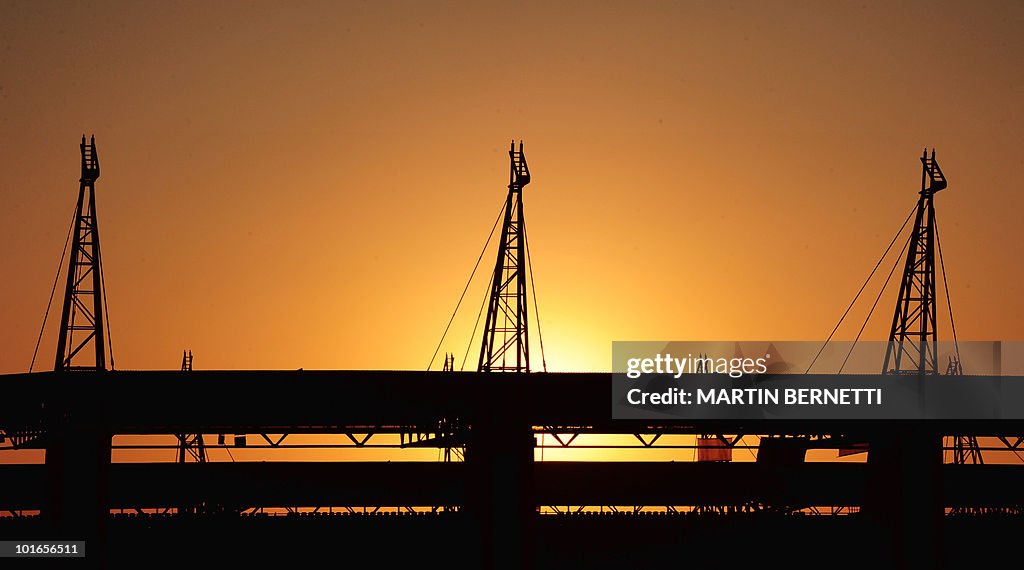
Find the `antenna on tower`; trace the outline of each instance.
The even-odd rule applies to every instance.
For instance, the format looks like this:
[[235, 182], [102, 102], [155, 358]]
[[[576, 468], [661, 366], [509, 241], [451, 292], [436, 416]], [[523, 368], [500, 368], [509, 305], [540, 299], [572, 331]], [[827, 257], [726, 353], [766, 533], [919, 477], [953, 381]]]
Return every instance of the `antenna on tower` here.
[[487, 313], [478, 363], [478, 372], [530, 372], [530, 366], [528, 326], [525, 224], [522, 197], [522, 190], [531, 180], [521, 140], [517, 152], [514, 139], [509, 150], [510, 165], [508, 190], [504, 212], [502, 229], [487, 307]]
[[[96, 214], [95, 183], [99, 177], [100, 171], [94, 136], [87, 141], [83, 134], [81, 145], [81, 169], [80, 186], [72, 235], [72, 240], [55, 361], [55, 371], [83, 370], [88, 371], [107, 370], [107, 351], [109, 347], [109, 325], [104, 336], [105, 304], [105, 293], [98, 226]], [[110, 368], [113, 368], [113, 355], [110, 351]]]

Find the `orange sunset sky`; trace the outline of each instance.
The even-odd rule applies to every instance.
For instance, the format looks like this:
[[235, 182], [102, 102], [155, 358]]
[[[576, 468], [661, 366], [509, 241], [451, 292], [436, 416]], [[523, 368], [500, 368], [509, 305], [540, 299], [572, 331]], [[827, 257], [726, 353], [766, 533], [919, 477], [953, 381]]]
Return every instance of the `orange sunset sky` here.
[[[0, 2], [0, 299], [0, 374], [27, 371], [77, 195], [80, 136], [95, 133], [102, 170], [97, 196], [115, 362], [118, 369], [177, 369], [183, 348], [193, 349], [196, 369], [425, 369], [506, 193], [509, 139], [523, 139], [533, 178], [524, 197], [548, 365], [551, 370], [608, 370], [613, 340], [820, 340], [826, 336], [917, 199], [921, 148], [934, 145], [950, 186], [935, 201], [960, 339], [1024, 339], [1024, 266], [1021, 262], [1024, 152], [1024, 4], [1017, 2], [507, 2]], [[479, 274], [443, 349], [462, 357], [487, 283]], [[885, 339], [896, 289], [892, 284], [864, 338]], [[54, 301], [36, 369], [52, 367], [59, 306]], [[871, 301], [859, 305], [838, 337], [852, 339]], [[484, 259], [484, 275], [493, 267], [493, 248]], [[942, 308], [940, 339], [950, 330]], [[466, 368], [475, 368], [475, 343]]]

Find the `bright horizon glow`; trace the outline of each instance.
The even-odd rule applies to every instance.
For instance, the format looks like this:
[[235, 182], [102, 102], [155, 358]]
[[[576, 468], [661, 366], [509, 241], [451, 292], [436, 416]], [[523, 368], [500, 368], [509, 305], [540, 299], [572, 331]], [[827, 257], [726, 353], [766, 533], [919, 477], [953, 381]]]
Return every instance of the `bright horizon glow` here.
[[[951, 184], [935, 201], [960, 340], [1024, 339], [1024, 267], [1005, 255], [1005, 244], [1021, 243], [1024, 194], [1013, 188], [1021, 163], [1024, 6], [991, 2], [983, 11], [957, 1], [869, 7], [831, 4], [808, 10], [753, 3], [741, 7], [696, 3], [588, 6], [585, 22], [574, 5], [453, 6], [451, 10], [402, 2], [363, 5], [313, 2], [292, 7], [260, 2], [243, 11], [229, 5], [5, 4], [0, 11], [6, 74], [0, 87], [5, 206], [0, 209], [1, 294], [8, 300], [0, 333], [0, 374], [27, 370], [78, 188], [78, 137], [94, 132], [103, 169], [97, 195], [115, 363], [119, 369], [177, 369], [183, 348], [194, 351], [196, 369], [425, 369], [505, 194], [508, 140], [523, 139], [533, 178], [524, 199], [549, 370], [608, 370], [612, 340], [817, 339], [826, 336], [917, 197], [921, 147], [934, 147]], [[479, 274], [443, 347], [461, 361], [485, 287]], [[896, 287], [890, 286], [863, 338], [885, 339]], [[52, 308], [37, 362], [52, 362], [57, 317]], [[865, 307], [840, 334], [853, 338]], [[479, 330], [465, 367], [475, 370]], [[534, 370], [541, 369], [539, 345], [531, 345]], [[940, 314], [940, 338], [949, 337], [947, 317]], [[493, 267], [493, 244], [479, 271]]]

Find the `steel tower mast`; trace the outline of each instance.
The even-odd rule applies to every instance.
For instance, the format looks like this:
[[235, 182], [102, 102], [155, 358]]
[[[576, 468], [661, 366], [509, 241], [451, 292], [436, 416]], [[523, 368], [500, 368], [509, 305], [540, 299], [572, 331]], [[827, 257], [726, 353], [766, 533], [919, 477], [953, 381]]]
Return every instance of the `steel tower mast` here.
[[96, 213], [95, 183], [100, 174], [94, 136], [87, 142], [83, 134], [81, 145], [81, 178], [73, 231], [54, 370], [59, 371], [81, 370], [92, 371], [107, 370], [106, 358], [107, 340], [104, 334], [104, 318], [103, 305], [104, 295], [100, 243]]
[[478, 372], [530, 372], [528, 337], [526, 254], [525, 226], [522, 197], [522, 190], [531, 180], [521, 141], [516, 152], [514, 139], [509, 149], [510, 167], [509, 181], [501, 235], [489, 298], [487, 315], [478, 364]]
[[[935, 223], [934, 194], [946, 188], [948, 183], [936, 160], [934, 147], [929, 155], [926, 148], [920, 159], [922, 163], [922, 184], [898, 299], [895, 309], [883, 370], [883, 374], [940, 375], [937, 345], [935, 250]], [[953, 463], [984, 463], [977, 437], [972, 436], [953, 436]], [[946, 375], [959, 375], [963, 373], [960, 360], [951, 358], [946, 369]]]
[[926, 148], [921, 158], [922, 166], [922, 184], [916, 211], [916, 217], [910, 240], [899, 294], [892, 322], [882, 374], [908, 374], [939, 375], [937, 352], [935, 274], [935, 214], [933, 200], [934, 194], [946, 188], [947, 182], [936, 160], [934, 148], [929, 156]]

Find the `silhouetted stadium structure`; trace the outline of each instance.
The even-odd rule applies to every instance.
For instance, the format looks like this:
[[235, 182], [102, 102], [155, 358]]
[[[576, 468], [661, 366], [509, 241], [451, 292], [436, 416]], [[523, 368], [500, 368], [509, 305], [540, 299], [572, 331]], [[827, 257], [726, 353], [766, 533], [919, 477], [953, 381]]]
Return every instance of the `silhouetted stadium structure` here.
[[[96, 567], [144, 566], [150, 560], [188, 565], [204, 550], [219, 562], [266, 563], [269, 557], [287, 557], [310, 566], [319, 558], [389, 567], [434, 564], [468, 568], [638, 568], [664, 564], [728, 567], [751, 563], [811, 566], [927, 568], [992, 560], [998, 549], [985, 546], [1022, 526], [1024, 466], [983, 464], [978, 437], [998, 437], [1009, 450], [1022, 447], [1024, 424], [1014, 421], [919, 421], [915, 422], [747, 420], [627, 421], [610, 419], [611, 374], [531, 372], [528, 326], [528, 249], [522, 191], [531, 179], [522, 144], [510, 146], [510, 178], [476, 372], [458, 372], [446, 353], [444, 371], [193, 371], [191, 351], [184, 354], [181, 371], [113, 371], [94, 187], [100, 172], [95, 140], [81, 139], [81, 187], [71, 237], [54, 371], [0, 376], [0, 427], [6, 449], [45, 449], [44, 464], [0, 464], [0, 511], [0, 539], [86, 539], [86, 564]], [[933, 151], [922, 156], [922, 181], [883, 373], [938, 376], [934, 194], [947, 186]], [[291, 436], [334, 433], [353, 449], [425, 447], [445, 450], [444, 461], [210, 461], [208, 450], [245, 446], [247, 434], [271, 452]], [[698, 461], [534, 461], [538, 437], [568, 448], [589, 433], [631, 437], [637, 448], [658, 448], [659, 438], [681, 434], [697, 436]], [[160, 435], [175, 438], [176, 463], [111, 463], [113, 436]], [[867, 451], [867, 462], [804, 462], [808, 449]], [[744, 436], [760, 436], [755, 462], [731, 461]], [[960, 364], [951, 360], [946, 373], [961, 374]], [[953, 463], [943, 462], [946, 448], [955, 450]]]

